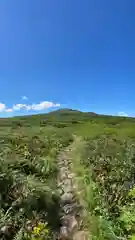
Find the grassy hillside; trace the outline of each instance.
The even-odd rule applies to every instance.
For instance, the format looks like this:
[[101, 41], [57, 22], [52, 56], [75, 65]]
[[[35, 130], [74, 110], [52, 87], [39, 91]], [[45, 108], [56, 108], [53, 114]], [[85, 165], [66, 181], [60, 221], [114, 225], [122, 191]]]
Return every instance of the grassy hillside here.
[[99, 115], [95, 113], [89, 112], [81, 112], [76, 110], [68, 109], [62, 109], [55, 111], [45, 114], [23, 116], [19, 117], [5, 118], [1, 118], [0, 121], [0, 126], [12, 126], [13, 123], [20, 124], [26, 125], [33, 124], [35, 125], [41, 123], [43, 120], [43, 123], [52, 123], [59, 122], [64, 123], [62, 122], [71, 123], [75, 121], [80, 122], [89, 121], [94, 122], [92, 121], [99, 122], [104, 122], [112, 124], [117, 124], [124, 121], [129, 122], [127, 123], [135, 122], [135, 119], [133, 118], [121, 117], [117, 117], [109, 116]]
[[[21, 131], [28, 132], [32, 135], [37, 134], [43, 135], [46, 134], [52, 134], [57, 132], [59, 134], [64, 134], [65, 131], [72, 134], [73, 133], [80, 135], [84, 137], [92, 137], [100, 134], [115, 135], [122, 137], [126, 137], [134, 138], [135, 134], [135, 118], [121, 117], [109, 116], [99, 115], [95, 113], [87, 113], [69, 109], [61, 109], [56, 111], [45, 114], [18, 117], [8, 118], [7, 119], [1, 118], [0, 121], [0, 128], [4, 135], [8, 135], [13, 132], [13, 134], [17, 132], [23, 132]], [[6, 126], [6, 131], [4, 130]]]
[[[88, 229], [92, 240], [135, 239], [135, 230], [134, 226], [135, 222], [135, 191], [134, 187], [135, 181], [135, 118], [105, 116], [92, 113], [86, 113], [69, 109], [62, 109], [46, 114], [0, 119], [0, 239], [34, 239], [51, 239], [58, 233], [60, 224], [60, 215], [59, 194], [57, 184], [57, 176], [58, 172], [57, 159], [57, 155], [73, 142], [72, 156], [73, 162], [73, 169], [77, 177], [82, 193], [84, 207], [86, 211], [84, 222]], [[78, 139], [82, 139], [79, 141], [74, 140], [74, 136]]]

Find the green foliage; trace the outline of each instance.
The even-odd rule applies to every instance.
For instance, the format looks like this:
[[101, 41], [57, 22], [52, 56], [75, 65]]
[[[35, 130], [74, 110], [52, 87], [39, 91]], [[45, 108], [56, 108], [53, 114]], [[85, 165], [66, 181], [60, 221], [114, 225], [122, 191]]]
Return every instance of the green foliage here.
[[[60, 214], [59, 205], [59, 197], [56, 186], [57, 173], [56, 156], [63, 146], [62, 141], [66, 142], [56, 136], [58, 135], [44, 136], [44, 138], [40, 138], [40, 136], [32, 136], [27, 134], [19, 129], [19, 133], [8, 138], [0, 143], [1, 154], [0, 155], [0, 227], [0, 239], [17, 239], [15, 240], [23, 239], [41, 239], [39, 240], [48, 239], [52, 236], [52, 231], [57, 231], [59, 224], [59, 212]], [[34, 234], [33, 229], [38, 228], [40, 222], [40, 228], [44, 226], [40, 234]], [[46, 221], [48, 224], [47, 231], [45, 228]]]
[[80, 188], [81, 193], [79, 196], [86, 209], [87, 216], [84, 222], [92, 234], [91, 239], [103, 240], [134, 239], [135, 235], [135, 231], [134, 227], [135, 221], [135, 191], [134, 187], [135, 181], [135, 119], [122, 117], [100, 116], [93, 113], [84, 113], [69, 109], [62, 109], [57, 111], [46, 114], [0, 119], [0, 223], [0, 239], [31, 240], [44, 240], [53, 239], [52, 234], [57, 232], [59, 228], [60, 211], [59, 198], [57, 188], [57, 175], [58, 171], [56, 161], [58, 153], [73, 142], [73, 135], [82, 136], [85, 142], [77, 143], [77, 150], [74, 154], [74, 168]]
[[134, 186], [135, 182], [135, 168], [134, 164], [135, 148], [135, 141], [131, 139], [125, 140], [121, 140], [117, 137], [102, 135], [104, 136], [97, 137], [93, 139], [88, 139], [83, 142], [82, 140], [76, 141], [75, 151], [72, 156], [74, 160], [73, 162], [74, 166], [74, 170], [78, 178], [78, 184], [81, 189], [81, 193], [79, 198], [82, 198], [82, 203], [86, 210], [86, 217], [85, 221], [88, 228], [90, 225], [90, 231], [92, 235], [92, 239], [127, 239], [133, 237], [135, 233], [135, 210], [135, 190]]

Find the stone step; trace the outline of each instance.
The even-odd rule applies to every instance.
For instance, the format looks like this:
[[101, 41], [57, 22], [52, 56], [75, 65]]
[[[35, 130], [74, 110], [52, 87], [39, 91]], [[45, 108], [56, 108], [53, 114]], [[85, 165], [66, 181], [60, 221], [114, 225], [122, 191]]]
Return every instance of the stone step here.
[[[76, 190], [77, 186], [75, 180], [75, 174], [71, 172], [72, 160], [68, 155], [68, 148], [65, 152], [60, 154], [57, 159], [58, 162], [57, 167], [58, 165], [59, 174], [57, 182], [58, 180], [58, 185], [60, 189], [60, 199], [61, 217], [60, 238], [62, 240], [73, 240], [73, 236], [77, 231], [78, 233], [79, 221], [76, 219], [80, 219], [79, 214], [80, 210], [80, 206], [78, 203], [74, 194], [74, 190]], [[74, 237], [78, 236], [78, 238], [81, 234], [81, 233], [79, 234]], [[74, 240], [77, 240], [75, 237]], [[83, 239], [82, 240], [86, 240], [87, 239]], [[77, 239], [80, 240], [82, 239]]]

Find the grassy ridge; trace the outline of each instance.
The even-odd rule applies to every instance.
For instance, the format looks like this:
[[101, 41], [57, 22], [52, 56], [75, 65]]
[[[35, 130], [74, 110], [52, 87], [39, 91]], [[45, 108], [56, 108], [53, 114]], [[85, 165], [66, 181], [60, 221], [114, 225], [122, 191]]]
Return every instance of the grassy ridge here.
[[67, 109], [41, 115], [17, 117], [6, 119], [0, 119], [0, 239], [31, 239], [35, 240], [52, 239], [52, 235], [57, 233], [59, 226], [59, 199], [56, 182], [57, 176], [57, 166], [56, 162], [57, 154], [67, 146], [71, 144], [73, 140], [73, 135], [76, 135], [76, 139], [81, 136], [81, 141], [74, 141], [72, 155], [74, 162], [74, 171], [77, 176], [77, 180], [81, 189], [80, 201], [84, 204], [86, 211], [84, 215], [84, 227], [88, 228], [92, 240], [134, 239], [135, 229], [134, 230], [135, 216], [134, 212], [135, 204], [134, 197], [135, 199], [134, 181], [135, 171], [134, 167], [135, 139], [135, 119], [122, 117], [101, 116], [91, 113], [84, 113]]

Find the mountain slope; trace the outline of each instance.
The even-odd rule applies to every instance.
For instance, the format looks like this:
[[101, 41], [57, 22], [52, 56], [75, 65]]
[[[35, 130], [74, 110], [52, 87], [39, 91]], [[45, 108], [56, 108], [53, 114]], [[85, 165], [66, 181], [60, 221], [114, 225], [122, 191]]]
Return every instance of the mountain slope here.
[[100, 115], [93, 112], [82, 112], [77, 110], [69, 109], [61, 109], [54, 111], [44, 114], [28, 115], [15, 117], [9, 118], [1, 118], [0, 121], [0, 126], [10, 126], [23, 125], [27, 126], [34, 125], [38, 125], [43, 124], [41, 125], [53, 124], [57, 124], [59, 123], [64, 124], [66, 123], [71, 124], [82, 123], [86, 121], [95, 122], [95, 123], [98, 122], [109, 123], [114, 124], [114, 125], [124, 121], [129, 122], [135, 122], [135, 120], [134, 118], [122, 117], [110, 116]]

